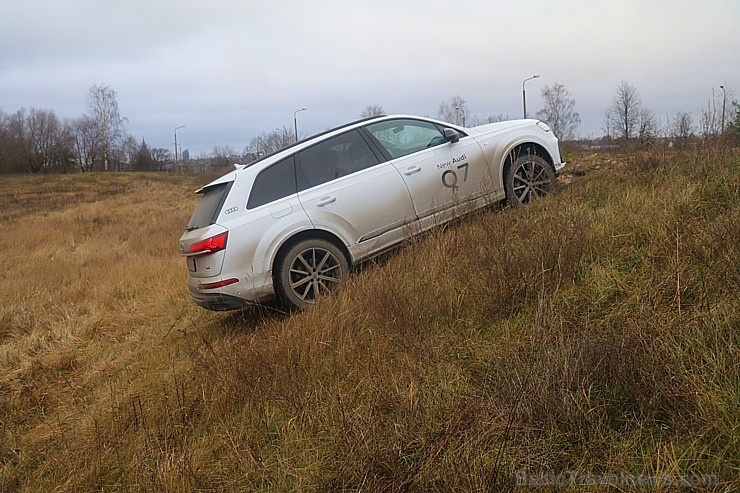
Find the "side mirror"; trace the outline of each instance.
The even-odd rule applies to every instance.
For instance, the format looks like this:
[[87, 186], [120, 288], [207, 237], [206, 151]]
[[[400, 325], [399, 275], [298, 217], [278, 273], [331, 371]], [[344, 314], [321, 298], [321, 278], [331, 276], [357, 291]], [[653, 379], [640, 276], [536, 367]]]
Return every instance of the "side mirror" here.
[[447, 142], [454, 143], [458, 142], [460, 139], [460, 133], [454, 129], [450, 128], [444, 128], [443, 133], [444, 137]]

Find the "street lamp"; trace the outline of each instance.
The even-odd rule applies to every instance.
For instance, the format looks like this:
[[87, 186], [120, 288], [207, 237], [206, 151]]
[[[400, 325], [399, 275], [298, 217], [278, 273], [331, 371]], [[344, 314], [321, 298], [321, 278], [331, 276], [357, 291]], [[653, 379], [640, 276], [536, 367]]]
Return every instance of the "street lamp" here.
[[187, 127], [183, 125], [184, 126], [179, 126], [174, 129], [174, 134], [175, 158], [175, 164], [177, 164], [178, 160], [178, 154], [177, 135], [177, 130], [183, 128]]
[[533, 76], [526, 79], [522, 82], [523, 104], [523, 114], [525, 119], [527, 118], [526, 99], [525, 83], [530, 80], [535, 79], [540, 77], [540, 75], [533, 75]]
[[454, 108], [457, 112], [457, 121], [458, 125], [461, 119], [462, 121], [462, 126], [465, 127], [465, 115], [460, 106], [455, 106]]
[[306, 109], [308, 108], [304, 107], [294, 111], [294, 121], [295, 137], [295, 141], [298, 142], [298, 138], [297, 119], [297, 114], [298, 112], [308, 110]]
[[721, 133], [724, 134], [725, 122], [725, 114], [726, 94], [724, 85], [720, 85], [719, 87], [723, 90], [723, 103], [722, 107], [721, 128]]

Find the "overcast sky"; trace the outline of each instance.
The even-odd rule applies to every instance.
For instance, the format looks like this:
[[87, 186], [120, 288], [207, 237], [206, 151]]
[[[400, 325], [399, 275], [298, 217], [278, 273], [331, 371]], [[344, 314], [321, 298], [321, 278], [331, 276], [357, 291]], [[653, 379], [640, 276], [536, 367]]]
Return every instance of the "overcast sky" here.
[[311, 134], [358, 118], [366, 105], [379, 104], [388, 112], [436, 116], [440, 102], [458, 94], [465, 98], [472, 114], [481, 118], [499, 114], [522, 117], [522, 80], [537, 73], [541, 78], [527, 82], [528, 113], [533, 116], [541, 105], [540, 89], [559, 81], [572, 93], [582, 120], [580, 136], [601, 136], [605, 112], [621, 79], [635, 84], [645, 104], [662, 120], [680, 110], [690, 111], [697, 123], [702, 109], [723, 84], [736, 99], [740, 91], [740, 1], [736, 0], [445, 0], [179, 0], [0, 0], [0, 109], [7, 114], [24, 107], [50, 109], [63, 119], [85, 114], [88, 89], [95, 84], [107, 85], [116, 91], [121, 114], [128, 118], [127, 132], [153, 146], [172, 149], [174, 127], [187, 125], [178, 131], [178, 143], [194, 155], [225, 144], [241, 152], [253, 136], [285, 126], [292, 129], [294, 109], [309, 108], [297, 115], [300, 133]]

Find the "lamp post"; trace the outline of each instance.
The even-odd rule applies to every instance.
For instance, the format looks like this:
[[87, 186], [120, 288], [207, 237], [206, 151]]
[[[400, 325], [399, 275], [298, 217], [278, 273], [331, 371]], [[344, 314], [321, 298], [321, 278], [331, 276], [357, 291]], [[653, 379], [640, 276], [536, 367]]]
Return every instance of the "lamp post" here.
[[724, 134], [725, 122], [725, 114], [726, 94], [724, 85], [720, 85], [719, 87], [723, 90], [723, 102], [722, 106], [721, 127], [721, 134]]
[[457, 114], [457, 122], [455, 123], [459, 124], [460, 120], [462, 120], [462, 126], [465, 127], [465, 114], [460, 106], [455, 106], [454, 109], [456, 110]]
[[295, 141], [298, 142], [298, 138], [297, 119], [297, 114], [298, 112], [308, 110], [306, 109], [308, 108], [304, 107], [294, 111], [294, 123], [295, 137]]
[[178, 154], [177, 135], [177, 130], [186, 127], [184, 124], [183, 126], [179, 126], [174, 129], [174, 134], [175, 158], [175, 164], [177, 164], [178, 160]]
[[522, 82], [523, 104], [523, 114], [525, 119], [527, 118], [526, 99], [525, 83], [530, 80], [535, 79], [540, 77], [540, 75], [533, 75], [533, 76], [526, 79]]

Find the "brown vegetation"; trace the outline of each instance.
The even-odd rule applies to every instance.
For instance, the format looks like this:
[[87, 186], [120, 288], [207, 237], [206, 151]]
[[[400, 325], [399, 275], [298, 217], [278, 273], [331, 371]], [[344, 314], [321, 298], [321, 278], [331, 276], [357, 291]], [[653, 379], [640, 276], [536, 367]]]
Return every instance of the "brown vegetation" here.
[[733, 491], [739, 471], [738, 386], [739, 158], [736, 150], [702, 149], [673, 154], [574, 155], [558, 194], [524, 208], [482, 212], [419, 240], [353, 276], [343, 292], [302, 313], [284, 315], [268, 307], [227, 314], [204, 312], [189, 301], [176, 241], [193, 207], [198, 177], [114, 174], [2, 178], [0, 191], [0, 491], [492, 491], [514, 488], [517, 473], [577, 471], [595, 474], [671, 475], [704, 474], [716, 478], [704, 489]]

